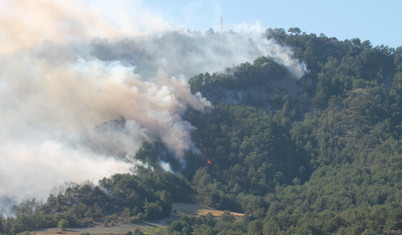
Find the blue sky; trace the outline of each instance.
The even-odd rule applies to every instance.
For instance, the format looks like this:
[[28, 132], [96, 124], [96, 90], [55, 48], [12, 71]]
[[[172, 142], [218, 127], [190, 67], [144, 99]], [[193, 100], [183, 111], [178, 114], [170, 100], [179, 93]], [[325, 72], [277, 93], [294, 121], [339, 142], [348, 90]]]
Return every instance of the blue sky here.
[[259, 25], [263, 28], [283, 28], [298, 27], [306, 33], [324, 34], [330, 37], [335, 37], [341, 40], [355, 38], [359, 38], [363, 41], [370, 40], [374, 46], [383, 44], [392, 47], [402, 46], [402, 0], [342, 0], [332, 1], [306, 0], [302, 1], [288, 0], [251, 0], [247, 1], [223, 0], [196, 0], [192, 1], [176, 0], [145, 0], [141, 3], [149, 10], [161, 16], [173, 26], [205, 31], [211, 28], [219, 30], [220, 17], [223, 17], [225, 30], [233, 28], [240, 24]]

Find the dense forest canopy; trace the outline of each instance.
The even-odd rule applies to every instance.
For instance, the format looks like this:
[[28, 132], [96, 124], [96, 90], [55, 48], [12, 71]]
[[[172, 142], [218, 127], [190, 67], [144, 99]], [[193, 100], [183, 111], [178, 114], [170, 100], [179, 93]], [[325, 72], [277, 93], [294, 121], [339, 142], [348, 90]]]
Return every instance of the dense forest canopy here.
[[[264, 57], [210, 74], [204, 73], [193, 76], [188, 83], [193, 94], [199, 92], [215, 106], [205, 113], [188, 107], [183, 117], [195, 127], [192, 134], [193, 141], [199, 149], [199, 153], [187, 152], [185, 166], [175, 158], [162, 142], [144, 143], [136, 157], [152, 167], [139, 169], [138, 174], [118, 174], [101, 180], [98, 187], [89, 184], [75, 185], [56, 195], [50, 195], [46, 202], [28, 201], [13, 207], [14, 217], [1, 218], [0, 232], [11, 234], [55, 225], [64, 218], [72, 225], [87, 225], [99, 220], [106, 224], [112, 221], [136, 222], [149, 219], [161, 218], [169, 214], [172, 202], [193, 202], [221, 209], [242, 212], [247, 215], [242, 219], [236, 219], [228, 214], [220, 218], [206, 216], [198, 218], [185, 217], [169, 226], [168, 232], [172, 234], [216, 234], [230, 231], [235, 234], [402, 234], [402, 47], [372, 46], [370, 42], [354, 39], [342, 41], [321, 35], [303, 33], [297, 28], [290, 28], [287, 32], [283, 29], [267, 29], [266, 37], [292, 49], [295, 57], [306, 64], [308, 71], [298, 80], [287, 69], [270, 58]], [[163, 171], [160, 161], [169, 163], [173, 173]]]

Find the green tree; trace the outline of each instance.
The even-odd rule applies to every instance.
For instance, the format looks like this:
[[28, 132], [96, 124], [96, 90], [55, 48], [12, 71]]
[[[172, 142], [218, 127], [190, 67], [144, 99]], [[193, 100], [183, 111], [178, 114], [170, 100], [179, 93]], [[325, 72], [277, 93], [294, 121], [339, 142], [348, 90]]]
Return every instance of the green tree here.
[[136, 228], [133, 232], [132, 234], [135, 235], [144, 235], [144, 233], [138, 228]]
[[0, 215], [0, 233], [1, 235], [4, 231], [3, 223], [4, 219], [2, 215]]
[[62, 231], [63, 231], [69, 226], [69, 222], [65, 219], [62, 219], [58, 222], [57, 227]]
[[294, 34], [298, 34], [297, 35], [301, 33], [301, 32], [300, 28], [296, 27], [291, 27], [293, 28], [289, 28], [288, 31], [289, 32]]

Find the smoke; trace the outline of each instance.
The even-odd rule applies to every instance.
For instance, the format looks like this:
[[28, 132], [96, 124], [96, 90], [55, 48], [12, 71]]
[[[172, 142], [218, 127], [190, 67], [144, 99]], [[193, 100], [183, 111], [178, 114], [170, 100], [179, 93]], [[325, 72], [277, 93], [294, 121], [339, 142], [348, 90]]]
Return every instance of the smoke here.
[[[183, 163], [184, 151], [196, 149], [190, 137], [191, 124], [181, 118], [188, 104], [199, 110], [209, 106], [208, 102], [198, 94], [192, 95], [186, 82], [188, 78], [202, 72], [212, 72], [266, 55], [285, 65], [296, 76], [302, 76], [304, 66], [293, 59], [291, 50], [264, 39], [263, 34], [254, 29], [216, 33], [211, 30], [205, 33], [175, 30], [165, 21], [142, 6], [140, 1], [95, 1], [59, 1], [0, 0], [0, 44], [0, 144], [0, 207], [32, 197], [44, 199], [53, 187], [70, 181], [79, 182], [87, 180], [95, 181], [103, 177], [116, 173], [129, 172], [131, 168], [140, 163], [133, 157], [143, 141], [161, 140]], [[167, 170], [171, 168], [164, 163], [160, 163]], [[120, 12], [116, 16], [109, 12]]]
[[201, 73], [208, 72], [212, 73], [247, 61], [251, 61], [261, 56], [268, 56], [273, 58], [277, 62], [284, 65], [296, 78], [300, 78], [306, 70], [305, 66], [296, 59], [293, 58], [293, 53], [290, 48], [281, 46], [271, 40], [267, 40], [264, 32], [259, 26], [243, 26], [238, 28], [239, 31], [215, 32], [211, 29], [205, 33], [193, 31], [169, 31], [162, 33], [153, 33], [137, 37], [115, 41], [103, 40], [94, 41], [91, 45], [91, 54], [96, 57], [102, 60], [119, 60], [127, 64], [136, 66], [136, 72], [144, 76], [149, 77], [155, 76], [155, 72], [161, 69], [166, 72], [168, 76], [181, 75], [188, 77]]
[[3, 115], [0, 117], [1, 127], [0, 163], [2, 177], [0, 178], [1, 194], [26, 190], [30, 193], [15, 193], [21, 195], [37, 196], [35, 191], [48, 192], [50, 187], [67, 181], [81, 181], [88, 178], [95, 180], [114, 173], [127, 172], [135, 162], [133, 157], [142, 141], [160, 138], [179, 157], [183, 157], [185, 150], [194, 148], [190, 136], [191, 125], [180, 118], [188, 104], [200, 109], [207, 105], [206, 101], [190, 94], [185, 80], [167, 77], [161, 72], [153, 80], [159, 83], [147, 81], [134, 73], [134, 67], [124, 66], [119, 62], [105, 62], [95, 59], [88, 60], [82, 59], [54, 63], [29, 53], [21, 53], [1, 58], [0, 74], [2, 78], [0, 110]]
[[0, 54], [9, 53], [21, 48], [28, 48], [47, 40], [59, 43], [63, 43], [67, 41], [79, 41], [96, 37], [119, 38], [117, 37], [136, 35], [141, 34], [147, 31], [164, 30], [170, 28], [167, 22], [143, 7], [141, 1], [137, 0], [127, 0], [111, 1], [105, 0], [87, 1], [73, 0], [65, 1], [43, 0], [36, 1], [24, 0], [1, 0], [0, 17], [0, 26], [1, 30], [0, 41], [1, 45]]

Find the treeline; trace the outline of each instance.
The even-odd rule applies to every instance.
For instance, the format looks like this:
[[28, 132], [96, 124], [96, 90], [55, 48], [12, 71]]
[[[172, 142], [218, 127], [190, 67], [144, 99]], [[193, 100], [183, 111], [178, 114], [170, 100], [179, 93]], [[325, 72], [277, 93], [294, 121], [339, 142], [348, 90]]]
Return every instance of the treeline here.
[[351, 208], [340, 213], [325, 211], [318, 213], [301, 213], [290, 216], [286, 214], [278, 214], [275, 216], [270, 216], [260, 219], [254, 219], [250, 217], [235, 217], [229, 213], [225, 213], [222, 217], [214, 217], [210, 214], [198, 217], [183, 217], [178, 221], [171, 224], [168, 229], [168, 234], [236, 234], [240, 235], [245, 234], [270, 234], [274, 235], [299, 234], [393, 234], [399, 234], [402, 228], [402, 224], [400, 223], [402, 206], [401, 202], [388, 205], [379, 205], [371, 207], [357, 208]]
[[157, 169], [153, 170], [146, 168], [140, 168], [136, 174], [116, 174], [108, 178], [103, 178], [97, 186], [89, 183], [80, 185], [76, 185], [69, 187], [57, 195], [51, 194], [45, 203], [37, 202], [35, 199], [26, 201], [19, 205], [13, 206], [12, 211], [14, 216], [6, 219], [2, 218], [0, 231], [6, 234], [15, 234], [24, 231], [32, 231], [41, 228], [56, 227], [61, 220], [67, 221], [69, 226], [90, 226], [95, 222], [103, 223], [106, 226], [111, 226], [119, 222], [128, 223], [133, 223], [162, 218], [168, 216], [171, 211], [172, 201], [188, 202], [192, 200], [194, 192], [190, 184], [184, 177], [161, 171]]
[[207, 73], [203, 73], [195, 76], [189, 79], [190, 90], [194, 93], [199, 92], [215, 105], [220, 104], [245, 105], [255, 107], [263, 110], [268, 113], [282, 107], [284, 101], [290, 93], [292, 96], [296, 91], [296, 81], [285, 67], [277, 63], [271, 58], [263, 57], [259, 57], [251, 63], [246, 62], [231, 68], [227, 68], [222, 72], [216, 72], [211, 74]]
[[[265, 57], [261, 57], [256, 59], [253, 63], [246, 62], [231, 68], [226, 68], [224, 72], [217, 72], [212, 74], [204, 73], [197, 75], [189, 79], [190, 88], [193, 93], [200, 92], [209, 100], [216, 103], [216, 100], [225, 98], [221, 91], [226, 90], [235, 91], [240, 90], [246, 87], [249, 88], [265, 88], [265, 92], [269, 91], [272, 92], [270, 88], [273, 84], [273, 82], [277, 82], [290, 75], [285, 67], [277, 63], [270, 58]], [[239, 96], [237, 99], [241, 99]]]

